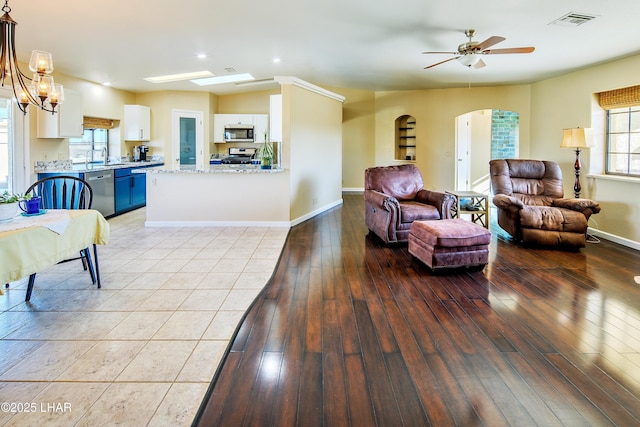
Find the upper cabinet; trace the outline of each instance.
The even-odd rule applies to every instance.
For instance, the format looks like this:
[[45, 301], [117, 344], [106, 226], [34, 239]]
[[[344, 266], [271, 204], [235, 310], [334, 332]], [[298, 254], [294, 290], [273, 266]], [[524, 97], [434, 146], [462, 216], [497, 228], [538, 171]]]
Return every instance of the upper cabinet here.
[[124, 105], [124, 141], [150, 141], [150, 107], [139, 105]]
[[65, 89], [65, 99], [63, 103], [58, 106], [54, 114], [39, 109], [37, 115], [37, 138], [58, 138], [79, 137], [83, 137], [83, 115], [81, 95], [77, 92], [71, 90]]
[[269, 135], [268, 134], [268, 123], [269, 119], [267, 114], [257, 114], [253, 116], [254, 134], [254, 143], [264, 143], [265, 139], [265, 132], [268, 140]]
[[282, 142], [282, 97], [281, 93], [276, 95], [270, 95], [270, 122], [269, 124], [270, 134], [269, 140], [272, 141]]

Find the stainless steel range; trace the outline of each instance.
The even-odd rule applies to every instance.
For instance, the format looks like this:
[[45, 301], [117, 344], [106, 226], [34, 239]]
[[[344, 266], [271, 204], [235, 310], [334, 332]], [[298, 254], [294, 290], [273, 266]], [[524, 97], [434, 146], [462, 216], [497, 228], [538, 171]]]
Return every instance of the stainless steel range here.
[[222, 164], [251, 164], [252, 159], [255, 158], [257, 148], [243, 148], [233, 147], [229, 148], [229, 152], [228, 156], [222, 158], [221, 161]]

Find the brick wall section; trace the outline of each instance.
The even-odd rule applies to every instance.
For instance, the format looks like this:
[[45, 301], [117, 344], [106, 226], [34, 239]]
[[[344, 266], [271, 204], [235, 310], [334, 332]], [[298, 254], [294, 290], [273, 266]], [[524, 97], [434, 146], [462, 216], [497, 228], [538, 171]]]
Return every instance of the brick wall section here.
[[518, 154], [519, 138], [519, 113], [510, 111], [498, 110], [492, 110], [491, 140], [491, 159], [506, 159], [517, 158]]

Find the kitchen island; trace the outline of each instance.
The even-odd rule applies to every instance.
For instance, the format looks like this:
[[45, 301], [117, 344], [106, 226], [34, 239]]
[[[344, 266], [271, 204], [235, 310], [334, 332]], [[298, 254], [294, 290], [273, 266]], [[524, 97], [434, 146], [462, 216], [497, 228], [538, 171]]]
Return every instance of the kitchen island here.
[[205, 169], [183, 169], [179, 170], [159, 169], [137, 170], [133, 173], [145, 173], [147, 193], [146, 226], [218, 226], [222, 225], [237, 226], [290, 226], [289, 191], [289, 172], [283, 168], [263, 169], [256, 165], [212, 165]]

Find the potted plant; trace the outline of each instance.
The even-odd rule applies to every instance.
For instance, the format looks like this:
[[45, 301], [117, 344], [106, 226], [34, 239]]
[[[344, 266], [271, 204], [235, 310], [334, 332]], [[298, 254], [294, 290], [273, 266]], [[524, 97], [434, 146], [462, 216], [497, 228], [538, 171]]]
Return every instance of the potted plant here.
[[261, 165], [261, 169], [271, 169], [273, 160], [273, 147], [272, 143], [268, 142], [267, 136], [267, 132], [265, 130], [264, 135], [264, 141], [260, 149]]
[[17, 214], [18, 210], [18, 202], [25, 197], [18, 194], [13, 194], [8, 192], [6, 189], [0, 196], [0, 221], [6, 221], [12, 219]]

